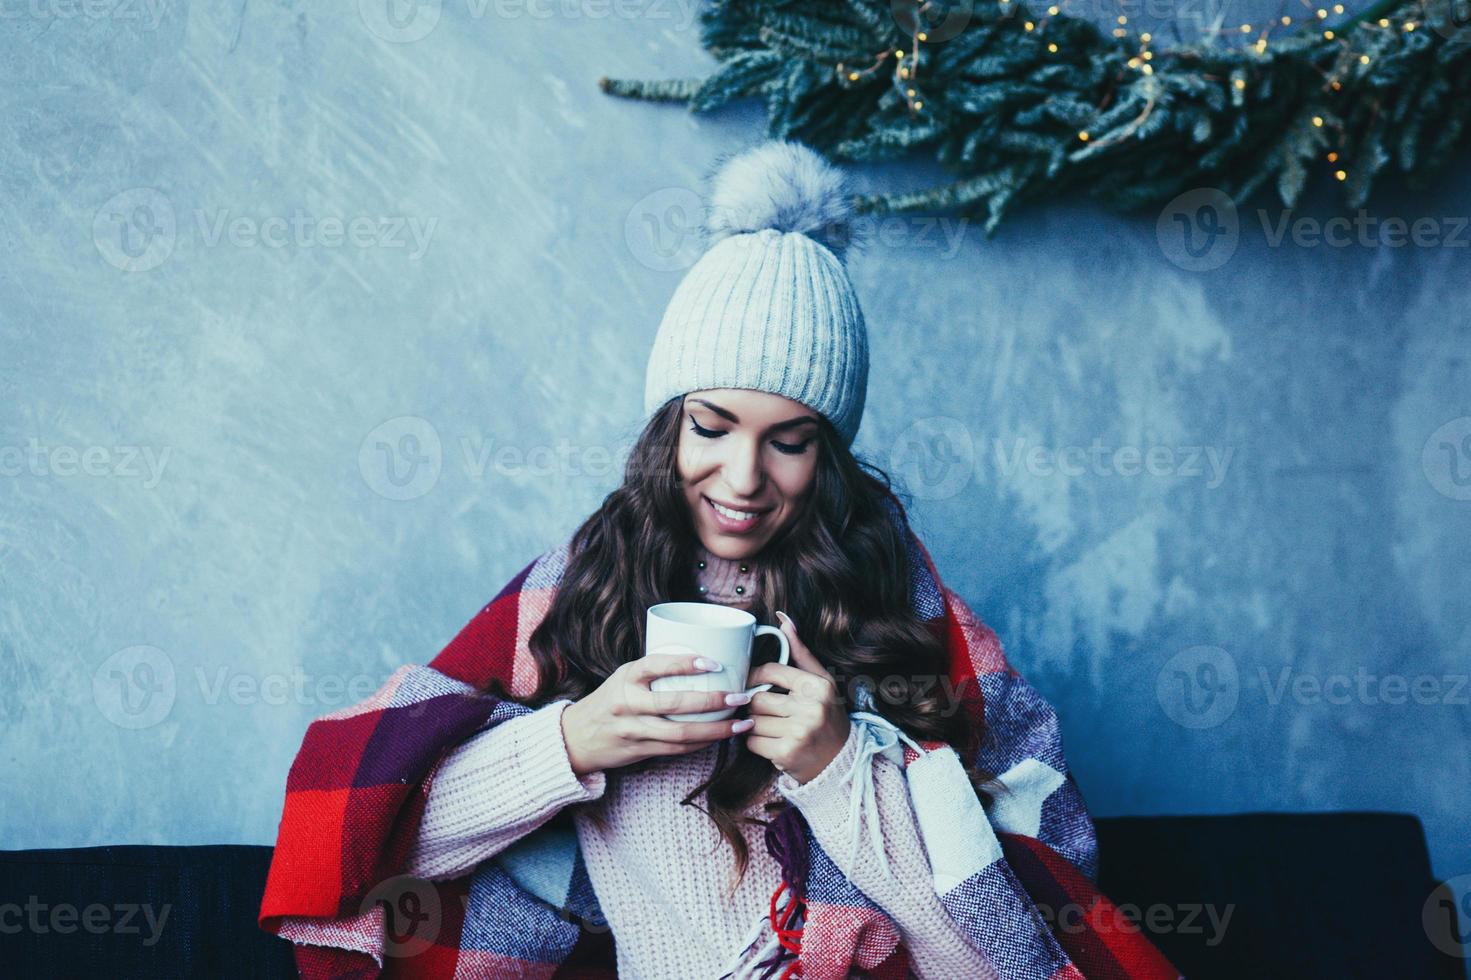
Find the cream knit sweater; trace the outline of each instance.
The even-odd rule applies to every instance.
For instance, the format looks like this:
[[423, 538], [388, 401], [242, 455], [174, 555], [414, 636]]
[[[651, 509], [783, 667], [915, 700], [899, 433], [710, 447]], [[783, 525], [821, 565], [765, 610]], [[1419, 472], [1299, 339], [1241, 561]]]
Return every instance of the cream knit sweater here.
[[[681, 800], [713, 770], [718, 742], [690, 754], [661, 757], [627, 779], [618, 769], [574, 776], [563, 739], [560, 716], [570, 700], [559, 700], [472, 737], [448, 753], [432, 781], [408, 873], [432, 879], [458, 876], [501, 851], [570, 805], [591, 883], [614, 934], [620, 980], [740, 980], [757, 975], [753, 965], [777, 947], [768, 920], [770, 898], [780, 882], [780, 868], [764, 847], [763, 826], [743, 826], [752, 859], [733, 892], [728, 888], [735, 871], [733, 851], [707, 815]], [[804, 785], [784, 773], [747, 813], [763, 818], [762, 803], [783, 797], [799, 807], [821, 845], [851, 880], [893, 919], [914, 961], [914, 974], [923, 980], [940, 980], [989, 975], [987, 961], [970, 946], [935, 896], [927, 856], [919, 839], [902, 769], [886, 757], [872, 756], [874, 796], [891, 877], [883, 875], [882, 856], [872, 853], [867, 813], [861, 817], [857, 861], [848, 865], [850, 799], [859, 728], [855, 723], [844, 747], [822, 772]], [[722, 559], [702, 550], [703, 565], [696, 573], [709, 601], [749, 606], [756, 583], [755, 565]], [[586, 818], [593, 807], [603, 812], [606, 830]]]

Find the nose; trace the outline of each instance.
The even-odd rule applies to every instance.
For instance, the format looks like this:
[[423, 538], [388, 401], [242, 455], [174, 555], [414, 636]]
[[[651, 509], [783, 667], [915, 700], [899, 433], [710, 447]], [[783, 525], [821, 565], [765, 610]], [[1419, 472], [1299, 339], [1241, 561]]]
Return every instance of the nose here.
[[759, 445], [751, 440], [733, 440], [732, 452], [722, 467], [722, 476], [730, 491], [732, 496], [742, 500], [756, 497], [764, 485], [765, 477], [762, 465]]

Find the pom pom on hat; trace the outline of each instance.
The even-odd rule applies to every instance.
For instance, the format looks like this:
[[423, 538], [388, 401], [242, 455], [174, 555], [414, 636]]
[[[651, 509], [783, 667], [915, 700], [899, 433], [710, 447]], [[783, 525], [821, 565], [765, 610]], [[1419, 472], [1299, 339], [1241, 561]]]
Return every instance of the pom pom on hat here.
[[848, 175], [806, 145], [789, 141], [771, 140], [742, 151], [721, 164], [712, 177], [706, 228], [710, 244], [732, 235], [755, 232], [768, 228], [807, 235], [843, 259], [852, 237], [852, 192]]

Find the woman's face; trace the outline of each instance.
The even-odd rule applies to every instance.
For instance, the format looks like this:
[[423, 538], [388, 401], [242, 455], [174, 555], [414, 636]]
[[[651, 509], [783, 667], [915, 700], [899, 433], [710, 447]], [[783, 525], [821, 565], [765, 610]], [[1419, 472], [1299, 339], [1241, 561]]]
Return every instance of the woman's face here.
[[786, 525], [797, 518], [814, 483], [819, 446], [817, 413], [796, 401], [770, 392], [725, 388], [690, 392], [684, 396], [677, 465], [700, 542], [715, 556], [732, 559], [752, 558]]

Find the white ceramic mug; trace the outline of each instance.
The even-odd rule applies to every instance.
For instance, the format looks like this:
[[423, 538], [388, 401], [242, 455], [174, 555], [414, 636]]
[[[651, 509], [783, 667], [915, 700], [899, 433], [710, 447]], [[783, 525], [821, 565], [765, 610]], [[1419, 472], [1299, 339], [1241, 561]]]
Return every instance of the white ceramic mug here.
[[[766, 634], [777, 636], [781, 647], [779, 663], [789, 664], [790, 646], [786, 635], [777, 627], [757, 624], [755, 616], [746, 611], [710, 602], [665, 602], [648, 607], [646, 621], [645, 654], [693, 652], [722, 664], [723, 670], [658, 677], [649, 682], [651, 691], [709, 691], [744, 692], [751, 695], [769, 690], [773, 685], [769, 683], [746, 688], [755, 636]], [[663, 716], [670, 720], [695, 722], [724, 720], [734, 714], [736, 708], [732, 706], [711, 711]]]

